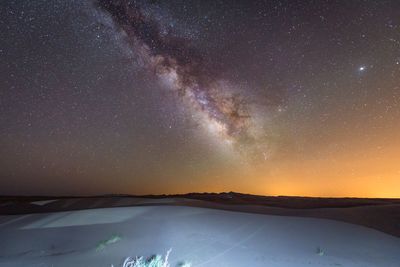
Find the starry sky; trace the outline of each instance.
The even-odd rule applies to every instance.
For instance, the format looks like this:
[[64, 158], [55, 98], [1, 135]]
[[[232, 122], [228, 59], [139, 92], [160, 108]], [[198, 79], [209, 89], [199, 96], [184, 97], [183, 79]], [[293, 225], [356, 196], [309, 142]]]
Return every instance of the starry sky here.
[[115, 193], [145, 194], [234, 191], [266, 195], [400, 197], [400, 2], [396, 0], [335, 1], [291, 0], [246, 1], [218, 0], [211, 1], [57, 0], [49, 1], [7, 0], [0, 3], [0, 194], [90, 195]]

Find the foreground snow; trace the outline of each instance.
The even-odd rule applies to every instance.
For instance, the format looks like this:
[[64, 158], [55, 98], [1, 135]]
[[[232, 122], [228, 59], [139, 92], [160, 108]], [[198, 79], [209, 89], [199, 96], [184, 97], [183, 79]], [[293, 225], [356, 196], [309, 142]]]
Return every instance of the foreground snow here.
[[192, 267], [202, 266], [221, 267], [321, 267], [325, 266], [362, 267], [400, 267], [400, 239], [365, 227], [323, 219], [288, 217], [243, 213], [191, 207], [167, 206], [143, 206], [137, 207], [111, 208], [16, 216], [0, 216], [0, 266], [121, 266], [127, 257], [151, 256], [157, 254], [163, 254], [171, 248], [173, 252], [169, 256], [170, 267], [180, 266], [186, 261], [191, 262]]

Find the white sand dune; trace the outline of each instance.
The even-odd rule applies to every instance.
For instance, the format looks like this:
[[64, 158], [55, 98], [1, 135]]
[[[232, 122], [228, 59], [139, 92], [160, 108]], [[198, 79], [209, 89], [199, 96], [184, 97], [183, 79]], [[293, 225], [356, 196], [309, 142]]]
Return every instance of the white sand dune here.
[[[140, 206], [84, 210], [15, 216], [0, 216], [0, 266], [111, 266], [119, 266], [126, 256], [149, 256], [155, 254], [165, 254], [168, 249], [172, 248], [170, 259], [172, 267], [185, 260], [191, 262], [192, 266], [233, 267], [318, 267], [330, 266], [356, 267], [400, 267], [400, 239], [366, 227], [324, 219], [266, 215], [226, 211], [202, 208], [177, 206]], [[100, 250], [96, 250], [101, 242], [117, 235], [122, 238], [118, 241], [106, 245]], [[324, 253], [317, 253], [319, 247]]]
[[59, 200], [55, 199], [52, 199], [54, 200], [49, 200], [39, 201], [29, 202], [32, 204], [41, 206], [46, 205], [50, 203], [52, 203]]

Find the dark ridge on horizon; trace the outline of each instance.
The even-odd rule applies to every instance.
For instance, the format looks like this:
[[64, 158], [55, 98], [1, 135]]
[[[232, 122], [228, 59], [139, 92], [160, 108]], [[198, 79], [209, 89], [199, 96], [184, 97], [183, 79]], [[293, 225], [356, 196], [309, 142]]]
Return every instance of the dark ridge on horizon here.
[[262, 195], [230, 191], [228, 192], [193, 192], [177, 194], [145, 194], [141, 195], [131, 194], [121, 194], [117, 193], [89, 195], [0, 195], [0, 200], [7, 198], [47, 199], [52, 199], [56, 198], [60, 199], [71, 198], [86, 198], [109, 197], [133, 197], [156, 198], [184, 197], [207, 196], [226, 196], [230, 195], [239, 196], [249, 196], [263, 198], [277, 198], [300, 199], [349, 199], [372, 200], [400, 200], [400, 198], [381, 198], [377, 197], [373, 198], [367, 197], [356, 197], [334, 196], [312, 196], [290, 195]]
[[294, 209], [307, 209], [330, 208], [346, 208], [363, 206], [382, 205], [400, 204], [400, 199], [392, 198], [368, 198], [346, 197], [317, 197], [295, 196], [266, 196], [241, 193], [231, 192], [210, 193], [206, 192], [199, 193], [175, 194], [163, 194], [155, 195], [151, 194], [143, 195], [117, 194], [109, 194], [85, 196], [10, 196], [0, 196], [0, 203], [11, 202], [25, 204], [29, 204], [29, 202], [54, 199], [80, 199], [84, 198], [88, 199], [101, 198], [148, 198], [152, 199], [173, 198], [181, 198], [193, 200], [199, 200], [216, 203], [230, 205], [261, 206]]

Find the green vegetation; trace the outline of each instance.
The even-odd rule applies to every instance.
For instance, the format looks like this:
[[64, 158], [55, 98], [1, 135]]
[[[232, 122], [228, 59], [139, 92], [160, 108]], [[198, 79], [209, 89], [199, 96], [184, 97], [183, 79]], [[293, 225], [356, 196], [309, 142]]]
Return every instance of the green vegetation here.
[[[167, 253], [164, 259], [160, 255], [156, 255], [148, 259], [143, 259], [143, 257], [137, 257], [134, 259], [130, 257], [126, 258], [122, 266], [123, 267], [170, 267], [170, 265], [168, 262], [168, 258], [171, 251], [171, 248]], [[189, 263], [184, 263], [179, 265], [179, 267], [189, 267], [192, 265]]]
[[317, 247], [316, 252], [319, 256], [324, 256], [325, 254], [325, 252], [319, 247]]
[[100, 251], [104, 249], [105, 247], [109, 245], [117, 242], [121, 240], [121, 236], [115, 234], [110, 237], [110, 238], [103, 240], [98, 243], [96, 247], [96, 251]]

